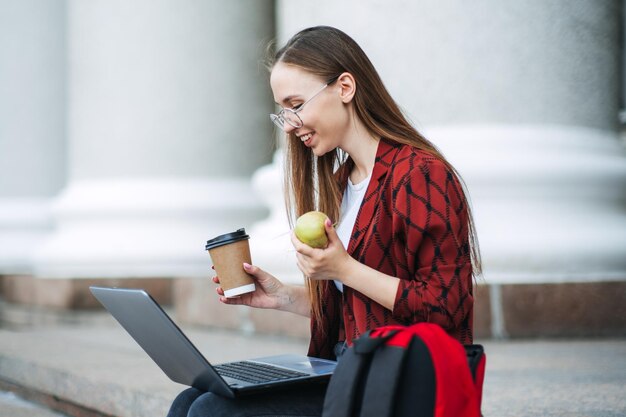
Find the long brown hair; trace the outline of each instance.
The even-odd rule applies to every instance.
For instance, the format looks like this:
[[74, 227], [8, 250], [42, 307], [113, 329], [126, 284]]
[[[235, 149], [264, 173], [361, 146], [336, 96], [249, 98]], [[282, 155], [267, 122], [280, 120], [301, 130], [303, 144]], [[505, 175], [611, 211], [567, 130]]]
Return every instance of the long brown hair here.
[[[357, 88], [353, 100], [355, 113], [372, 134], [397, 143], [406, 144], [430, 153], [442, 161], [460, 179], [467, 197], [466, 187], [460, 176], [433, 144], [419, 133], [407, 119], [384, 85], [372, 63], [357, 43], [343, 31], [327, 26], [317, 26], [302, 30], [291, 38], [283, 47], [276, 52], [269, 64], [270, 69], [278, 62], [299, 67], [329, 83], [345, 72], [352, 74], [356, 81]], [[339, 219], [342, 192], [335, 173], [338, 169], [349, 171], [353, 166], [353, 161], [338, 148], [320, 157], [316, 157], [292, 132], [287, 137], [285, 157], [285, 199], [290, 225], [294, 224], [294, 218], [312, 210], [323, 211], [334, 221]], [[468, 226], [474, 276], [481, 275], [480, 254], [472, 214], [468, 203]], [[305, 278], [312, 305], [312, 317], [320, 322], [323, 282]]]

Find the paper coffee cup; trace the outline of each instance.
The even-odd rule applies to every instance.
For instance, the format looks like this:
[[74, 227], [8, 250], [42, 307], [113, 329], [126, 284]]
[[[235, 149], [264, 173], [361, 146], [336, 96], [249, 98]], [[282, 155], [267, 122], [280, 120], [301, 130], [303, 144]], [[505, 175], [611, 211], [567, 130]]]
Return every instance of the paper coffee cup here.
[[244, 227], [234, 232], [221, 235], [207, 241], [205, 248], [209, 253], [222, 288], [226, 297], [235, 297], [255, 290], [254, 280], [243, 268], [243, 262], [251, 264], [251, 258], [249, 246], [249, 237], [246, 233]]

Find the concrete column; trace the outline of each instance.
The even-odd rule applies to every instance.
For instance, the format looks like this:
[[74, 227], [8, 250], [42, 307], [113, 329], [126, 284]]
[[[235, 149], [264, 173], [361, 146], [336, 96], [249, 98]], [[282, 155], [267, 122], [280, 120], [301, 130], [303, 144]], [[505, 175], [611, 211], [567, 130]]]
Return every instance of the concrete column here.
[[[485, 270], [484, 281], [493, 288], [491, 331], [495, 336], [524, 331], [504, 328], [513, 322], [511, 308], [527, 317], [518, 321], [529, 329], [547, 317], [545, 322], [565, 330], [563, 334], [594, 333], [595, 322], [606, 328], [613, 326], [615, 311], [598, 307], [598, 303], [568, 303], [551, 295], [552, 287], [542, 287], [544, 304], [536, 305], [527, 292], [524, 299], [516, 299], [505, 285], [613, 282], [623, 289], [626, 276], [626, 158], [618, 137], [621, 73], [622, 1], [597, 2], [560, 0], [547, 3], [539, 0], [505, 3], [489, 0], [475, 2], [347, 1], [338, 3], [326, 0], [306, 2], [277, 2], [277, 24], [280, 44], [303, 27], [321, 24], [337, 26], [355, 38], [371, 58], [391, 92], [420, 130], [439, 146], [464, 177], [472, 199]], [[567, 305], [580, 306], [570, 314], [547, 314], [554, 305], [564, 311], [572, 311]], [[544, 334], [559, 333], [544, 327]], [[623, 323], [613, 327], [624, 333]], [[510, 314], [503, 321], [497, 314]], [[599, 319], [590, 321], [587, 312]], [[534, 324], [527, 315], [535, 314]]]
[[189, 0], [178, 2], [141, 0], [132, 2], [96, 0], [87, 2], [69, 1], [68, 11], [69, 73], [69, 183], [55, 202], [54, 213], [57, 231], [37, 255], [36, 270], [39, 277], [49, 278], [208, 277], [210, 262], [203, 245], [208, 238], [249, 225], [266, 212], [250, 188], [250, 174], [272, 158], [271, 127], [266, 116], [272, 109], [265, 70], [259, 61], [265, 43], [273, 34], [273, 16], [269, 1], [232, 2]]
[[257, 194], [262, 196], [263, 202], [270, 211], [270, 215], [261, 221], [255, 223], [251, 229], [251, 250], [254, 255], [254, 262], [287, 283], [304, 284], [302, 272], [297, 268], [297, 261], [291, 240], [291, 233], [285, 209], [285, 203], [283, 189], [283, 153], [280, 149], [275, 153], [272, 164], [263, 167], [256, 171], [253, 177], [253, 186]]
[[65, 80], [66, 58], [65, 37], [65, 1], [28, 0], [20, 1], [0, 0], [0, 275], [19, 274], [30, 274], [32, 269], [32, 255], [51, 229], [49, 201], [63, 187], [65, 180], [65, 117], [66, 101]]

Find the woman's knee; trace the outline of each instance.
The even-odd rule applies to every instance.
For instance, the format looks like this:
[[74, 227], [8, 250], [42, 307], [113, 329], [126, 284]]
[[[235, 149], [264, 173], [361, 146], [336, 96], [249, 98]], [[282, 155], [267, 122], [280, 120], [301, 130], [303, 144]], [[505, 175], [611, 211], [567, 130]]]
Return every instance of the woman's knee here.
[[294, 388], [289, 390], [270, 392], [263, 395], [254, 395], [237, 398], [237, 400], [223, 397], [212, 393], [205, 393], [196, 399], [189, 410], [188, 417], [242, 417], [265, 416], [321, 416], [326, 386], [304, 386]]
[[225, 416], [234, 416], [237, 410], [235, 406], [235, 401], [231, 399], [208, 392], [198, 397], [191, 406], [188, 413], [188, 417], [202, 417]]
[[205, 392], [198, 390], [194, 388], [188, 388], [180, 393], [174, 400], [166, 417], [186, 417], [188, 413], [189, 409], [194, 401]]

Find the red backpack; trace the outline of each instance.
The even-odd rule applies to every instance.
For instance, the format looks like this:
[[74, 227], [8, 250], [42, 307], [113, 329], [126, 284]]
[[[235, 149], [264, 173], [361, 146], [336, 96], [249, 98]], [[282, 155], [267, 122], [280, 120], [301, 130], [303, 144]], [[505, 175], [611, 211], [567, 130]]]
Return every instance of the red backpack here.
[[363, 335], [342, 355], [330, 381], [324, 403], [323, 417], [403, 417], [408, 416], [431, 417], [480, 417], [480, 411], [486, 359], [482, 345], [463, 346], [437, 325], [429, 323], [420, 323], [410, 326], [387, 326], [378, 328]]

